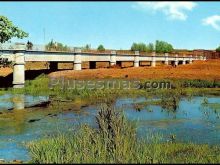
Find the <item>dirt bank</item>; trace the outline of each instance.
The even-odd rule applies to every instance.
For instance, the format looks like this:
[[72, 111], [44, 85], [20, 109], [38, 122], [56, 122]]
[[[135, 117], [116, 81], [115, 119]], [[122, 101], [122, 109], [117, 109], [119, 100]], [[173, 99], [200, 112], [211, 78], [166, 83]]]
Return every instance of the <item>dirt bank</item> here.
[[165, 79], [169, 78], [174, 79], [195, 79], [216, 80], [220, 80], [220, 59], [218, 60], [197, 61], [192, 64], [182, 65], [180, 65], [175, 68], [171, 66], [166, 66], [164, 65], [158, 66], [154, 68], [148, 66], [136, 68], [131, 67], [127, 68], [119, 69], [115, 68], [107, 69], [106, 68], [94, 69], [91, 70], [87, 69], [79, 71], [70, 70], [53, 72], [48, 75], [51, 77], [61, 77], [63, 76], [67, 78], [79, 79], [108, 78], [130, 78], [151, 79]]
[[[52, 77], [61, 77], [63, 76], [67, 78], [79, 79], [110, 78], [125, 78], [130, 79], [128, 78], [153, 79], [169, 79], [167, 78], [176, 79], [197, 79], [216, 80], [220, 80], [220, 59], [217, 60], [197, 61], [196, 60], [193, 64], [181, 65], [175, 68], [171, 66], [159, 65], [154, 68], [147, 66], [136, 68], [131, 67], [119, 69], [120, 68], [110, 68], [88, 69], [84, 69], [80, 71], [76, 71], [72, 70], [72, 64], [67, 64], [61, 65], [60, 69], [71, 69], [69, 70], [64, 70], [50, 73], [49, 76]], [[46, 69], [45, 64], [37, 63], [30, 63], [26, 65], [26, 70], [35, 70]], [[4, 77], [12, 73], [12, 69], [8, 68], [0, 68], [0, 77]], [[106, 68], [105, 63], [99, 65]], [[125, 64], [128, 66], [130, 65]]]

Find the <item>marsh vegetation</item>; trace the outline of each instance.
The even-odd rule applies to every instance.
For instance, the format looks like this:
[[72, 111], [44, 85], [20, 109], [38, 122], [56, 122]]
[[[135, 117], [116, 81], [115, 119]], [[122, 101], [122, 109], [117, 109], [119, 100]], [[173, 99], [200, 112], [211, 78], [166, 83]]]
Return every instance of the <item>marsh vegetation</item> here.
[[[25, 143], [30, 155], [29, 160], [34, 163], [184, 163], [196, 163], [219, 162], [219, 149], [217, 136], [214, 131], [218, 132], [219, 122], [219, 105], [217, 101], [210, 101], [210, 97], [219, 97], [218, 81], [213, 82], [196, 80], [170, 80], [172, 85], [171, 89], [147, 89], [143, 88], [145, 81], [142, 81], [139, 89], [80, 89], [69, 89], [68, 86], [56, 86], [49, 88], [50, 79], [46, 75], [42, 75], [34, 80], [26, 81], [26, 87], [23, 89], [15, 89], [9, 88], [0, 90], [0, 95], [9, 94], [21, 94], [37, 96], [40, 95], [49, 97], [51, 101], [48, 108], [43, 108], [41, 113], [40, 108], [36, 111], [16, 112], [15, 117], [24, 116], [24, 120], [19, 118], [19, 123], [16, 127], [22, 126], [22, 129], [17, 129], [18, 133], [27, 129], [25, 125], [29, 124], [28, 128], [37, 132], [42, 132], [37, 127], [44, 125], [45, 132], [35, 140]], [[1, 123], [6, 126], [3, 130], [6, 128], [11, 128], [12, 124], [3, 120]], [[80, 116], [80, 124], [76, 124], [75, 118], [76, 114]], [[53, 130], [56, 121], [60, 128], [58, 132]], [[3, 113], [0, 116], [9, 119], [10, 113]], [[199, 140], [197, 136], [202, 136], [198, 143], [193, 143]], [[198, 134], [197, 127], [199, 127], [200, 134]], [[115, 106], [123, 103], [123, 106]], [[204, 122], [207, 122], [207, 126], [204, 126]], [[191, 104], [192, 108], [186, 105]], [[184, 137], [184, 134], [191, 138]], [[182, 129], [182, 133], [177, 130]], [[195, 129], [195, 131], [190, 131], [190, 129]], [[196, 102], [190, 104], [190, 101]], [[200, 110], [203, 114], [201, 117]], [[197, 120], [198, 116], [201, 121]], [[209, 141], [214, 143], [208, 144]], [[64, 124], [68, 123], [68, 127]], [[209, 131], [209, 135], [205, 132]], [[199, 99], [194, 99], [199, 96]], [[215, 127], [212, 127], [213, 122]], [[162, 132], [167, 129], [167, 132]], [[155, 130], [155, 132], [148, 131]]]
[[28, 144], [31, 155], [32, 163], [110, 163], [216, 163], [220, 161], [220, 155], [219, 157], [220, 147], [218, 146], [214, 146], [190, 144], [178, 143], [174, 141], [175, 135], [170, 136], [171, 141], [167, 142], [160, 142], [160, 135], [148, 135], [143, 138], [137, 138], [137, 128], [135, 123], [129, 122], [122, 113], [113, 107], [103, 104], [96, 117], [97, 128], [94, 128], [87, 125], [81, 125], [72, 132], [68, 134], [60, 134], [56, 136], [35, 141]]

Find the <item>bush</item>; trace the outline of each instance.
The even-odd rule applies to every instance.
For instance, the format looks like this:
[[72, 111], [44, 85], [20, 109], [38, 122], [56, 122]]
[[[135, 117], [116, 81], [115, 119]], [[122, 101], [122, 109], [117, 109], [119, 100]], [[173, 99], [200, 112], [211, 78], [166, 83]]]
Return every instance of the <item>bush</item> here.
[[184, 80], [182, 87], [186, 87], [197, 88], [211, 88], [218, 87], [220, 86], [218, 81], [214, 81], [204, 80], [196, 79], [194, 80]]

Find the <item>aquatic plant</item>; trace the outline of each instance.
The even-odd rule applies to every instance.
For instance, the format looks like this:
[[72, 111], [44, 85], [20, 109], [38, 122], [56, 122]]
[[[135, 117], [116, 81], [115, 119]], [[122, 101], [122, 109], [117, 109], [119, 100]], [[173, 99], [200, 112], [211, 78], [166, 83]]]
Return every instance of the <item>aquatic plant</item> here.
[[220, 147], [187, 143], [179, 143], [175, 142], [175, 135], [171, 136], [174, 140], [171, 142], [161, 142], [158, 136], [151, 136], [151, 138], [138, 138], [136, 132], [136, 126], [128, 121], [126, 119], [118, 110], [105, 104], [98, 113], [96, 119], [98, 127], [93, 128], [85, 124], [74, 128], [74, 131], [64, 134], [58, 134], [58, 135], [37, 140], [31, 142], [27, 145], [32, 159], [29, 163], [104, 163], [218, 163], [220, 160]]
[[169, 91], [171, 92], [162, 93], [161, 100], [161, 105], [163, 109], [170, 110], [174, 112], [178, 109], [179, 104], [181, 96], [181, 94], [177, 91]]
[[133, 106], [136, 111], [140, 111], [143, 110], [144, 106], [143, 104], [138, 103], [134, 103]]
[[202, 103], [203, 105], [207, 105], [209, 103], [207, 97], [204, 97]]

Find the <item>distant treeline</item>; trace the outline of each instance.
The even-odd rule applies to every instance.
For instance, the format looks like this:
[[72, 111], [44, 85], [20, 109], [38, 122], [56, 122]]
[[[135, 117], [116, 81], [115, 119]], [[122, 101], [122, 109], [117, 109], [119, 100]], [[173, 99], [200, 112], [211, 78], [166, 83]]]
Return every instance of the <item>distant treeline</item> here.
[[173, 51], [174, 50], [172, 45], [164, 41], [161, 41], [157, 40], [155, 44], [151, 43], [147, 44], [140, 42], [142, 43], [133, 43], [131, 47], [131, 50], [134, 51], [150, 52], [153, 52], [154, 51], [158, 53], [169, 53]]

